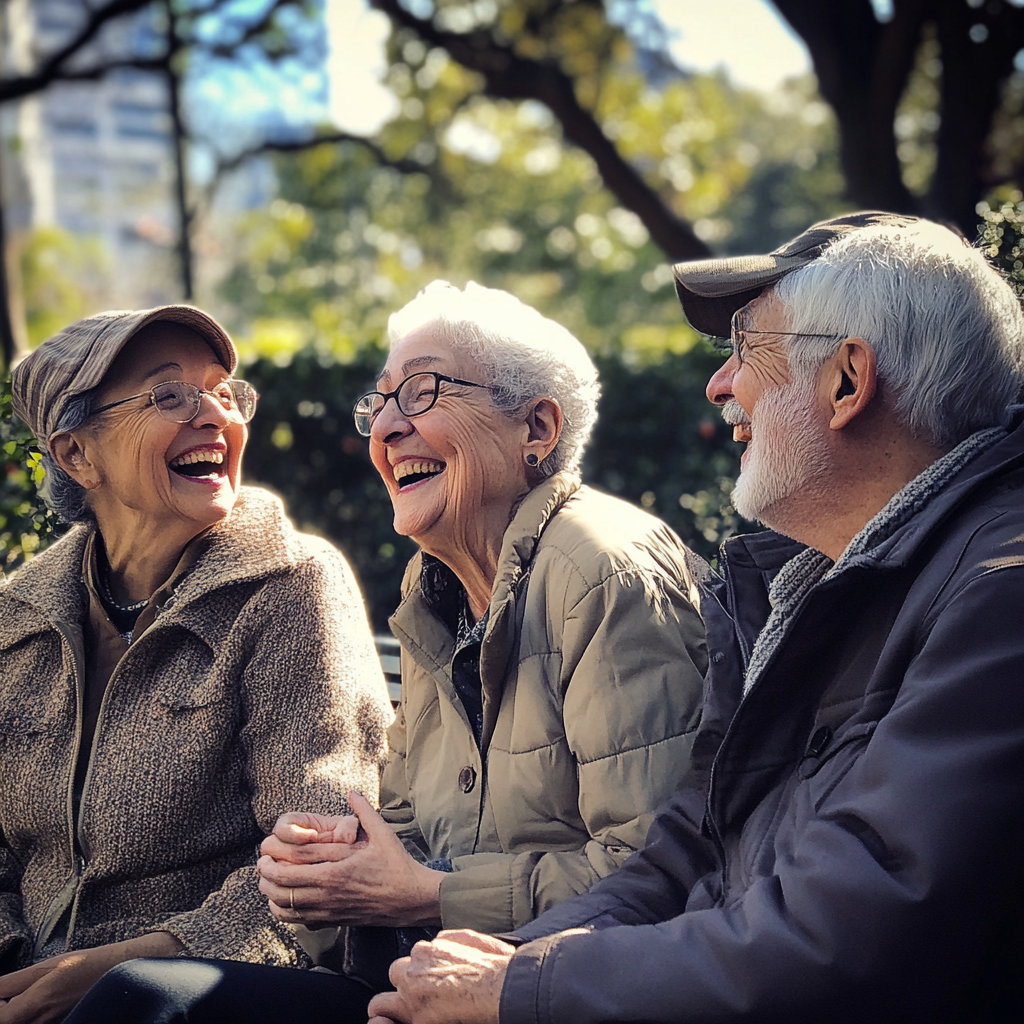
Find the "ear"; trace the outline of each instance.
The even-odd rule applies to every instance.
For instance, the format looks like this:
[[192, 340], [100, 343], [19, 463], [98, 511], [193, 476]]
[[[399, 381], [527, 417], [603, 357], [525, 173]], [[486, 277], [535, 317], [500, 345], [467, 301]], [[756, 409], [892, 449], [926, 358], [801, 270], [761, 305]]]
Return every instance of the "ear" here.
[[524, 456], [531, 453], [537, 456], [538, 462], [542, 462], [555, 447], [560, 437], [562, 426], [562, 415], [560, 407], [554, 399], [545, 397], [535, 400], [526, 415], [527, 437], [523, 452]]
[[61, 433], [50, 439], [49, 446], [50, 454], [60, 468], [85, 489], [94, 489], [103, 482], [100, 474], [89, 458], [88, 445], [84, 436], [71, 433]]
[[868, 408], [875, 395], [877, 383], [877, 362], [873, 348], [861, 338], [846, 338], [835, 356], [824, 368], [824, 379], [828, 389], [828, 399], [833, 411], [829, 426], [834, 430], [844, 429]]

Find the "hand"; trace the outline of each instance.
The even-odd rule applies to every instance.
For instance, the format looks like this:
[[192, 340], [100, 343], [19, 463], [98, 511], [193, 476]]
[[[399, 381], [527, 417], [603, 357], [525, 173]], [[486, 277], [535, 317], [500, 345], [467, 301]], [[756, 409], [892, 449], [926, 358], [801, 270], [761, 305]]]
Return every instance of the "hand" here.
[[109, 969], [125, 961], [140, 957], [171, 957], [182, 948], [177, 939], [165, 932], [155, 932], [132, 940], [62, 954], [0, 978], [0, 1024], [43, 1024], [62, 1020], [95, 982]]
[[368, 1010], [371, 1024], [497, 1024], [501, 992], [508, 964], [515, 951], [513, 947], [497, 939], [470, 930], [445, 930], [432, 942], [419, 942], [414, 946], [410, 956], [396, 961], [391, 968], [389, 977], [398, 991], [377, 994], [371, 1001]]
[[280, 816], [275, 824], [273, 832], [261, 845], [261, 852], [279, 860], [286, 860], [295, 863], [312, 863], [308, 856], [304, 856], [307, 846], [325, 843], [355, 843], [359, 837], [359, 819], [354, 815], [332, 816], [298, 812], [291, 812]]
[[[260, 890], [268, 897], [272, 914], [280, 921], [316, 928], [339, 925], [382, 925], [399, 926], [440, 924], [439, 887], [444, 874], [428, 868], [411, 857], [391, 828], [362, 796], [352, 790], [347, 797], [356, 817], [349, 819], [320, 818], [318, 827], [309, 823], [313, 815], [287, 815], [278, 822], [273, 835], [264, 840], [258, 865]], [[340, 841], [317, 841], [311, 833], [338, 834], [346, 837]], [[365, 838], [354, 839], [353, 825], [361, 826]], [[281, 840], [278, 829], [286, 818], [283, 830], [290, 841]]]

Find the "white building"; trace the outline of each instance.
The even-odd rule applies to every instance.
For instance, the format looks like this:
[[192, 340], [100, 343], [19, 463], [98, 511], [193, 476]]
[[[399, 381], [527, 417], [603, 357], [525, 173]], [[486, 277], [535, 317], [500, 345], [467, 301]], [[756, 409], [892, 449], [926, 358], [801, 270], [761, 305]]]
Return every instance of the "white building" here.
[[[99, 259], [90, 259], [82, 285], [95, 305], [109, 308], [146, 306], [182, 299], [182, 288], [176, 248], [179, 226], [169, 86], [163, 73], [126, 68], [113, 71], [95, 82], [56, 82], [42, 92], [0, 108], [6, 230], [15, 245], [23, 244], [34, 229], [58, 227], [83, 244], [83, 253], [100, 253]], [[9, 0], [3, 7], [3, 76], [30, 73], [79, 31], [88, 13], [84, 0]], [[74, 67], [91, 67], [106, 60], [158, 55], [165, 50], [156, 8], [146, 8], [137, 15], [112, 21], [76, 59]]]

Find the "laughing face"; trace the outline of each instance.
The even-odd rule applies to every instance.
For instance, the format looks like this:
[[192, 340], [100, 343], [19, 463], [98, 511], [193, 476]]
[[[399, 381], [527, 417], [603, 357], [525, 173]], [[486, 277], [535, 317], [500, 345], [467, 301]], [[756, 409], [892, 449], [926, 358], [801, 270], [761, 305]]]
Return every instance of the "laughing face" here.
[[[786, 323], [777, 302], [769, 293], [752, 301], [743, 313], [749, 314], [747, 343], [722, 366], [708, 384], [708, 399], [722, 407], [723, 418], [734, 427], [734, 439], [747, 445], [741, 457], [741, 472], [732, 496], [733, 505], [744, 518], [758, 520], [784, 533], [792, 529], [793, 504], [803, 504], [813, 495], [829, 464], [828, 430], [818, 406], [818, 384], [815, 376], [792, 379], [783, 335], [770, 333], [786, 331]], [[799, 492], [801, 503], [786, 501]]]
[[[461, 553], [472, 552], [506, 531], [514, 503], [529, 490], [523, 453], [528, 427], [496, 410], [487, 390], [442, 382], [436, 404], [425, 413], [407, 418], [391, 398], [373, 421], [370, 438], [370, 455], [387, 488], [394, 507], [394, 527], [397, 533], [411, 537], [425, 550], [446, 560]], [[382, 393], [390, 392], [411, 375], [429, 370], [481, 384], [487, 383], [478, 364], [436, 337], [431, 324], [410, 333], [393, 346], [376, 388]], [[433, 379], [425, 376], [422, 385], [432, 391]]]
[[[237, 411], [228, 409], [211, 395], [202, 395], [199, 412], [190, 423], [175, 423], [161, 417], [145, 396], [97, 415], [80, 433], [80, 443], [91, 474], [88, 498], [102, 529], [165, 529], [186, 540], [229, 515], [237, 499], [242, 456], [247, 440], [247, 428]], [[199, 334], [181, 325], [159, 322], [140, 330], [123, 348], [97, 391], [97, 406], [142, 393], [165, 381], [186, 381], [206, 391], [215, 388], [231, 376]]]

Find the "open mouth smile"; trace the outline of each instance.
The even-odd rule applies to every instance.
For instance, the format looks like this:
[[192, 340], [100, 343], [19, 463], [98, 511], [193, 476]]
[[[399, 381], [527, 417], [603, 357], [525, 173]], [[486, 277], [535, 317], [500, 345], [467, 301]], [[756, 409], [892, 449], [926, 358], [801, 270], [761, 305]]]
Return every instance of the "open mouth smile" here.
[[227, 477], [223, 466], [225, 459], [225, 452], [220, 450], [200, 449], [193, 449], [174, 458], [169, 464], [169, 468], [179, 476], [195, 481], [218, 482]]
[[442, 472], [446, 467], [445, 463], [438, 460], [428, 459], [407, 459], [393, 466], [394, 477], [400, 491], [422, 481], [433, 478]]

